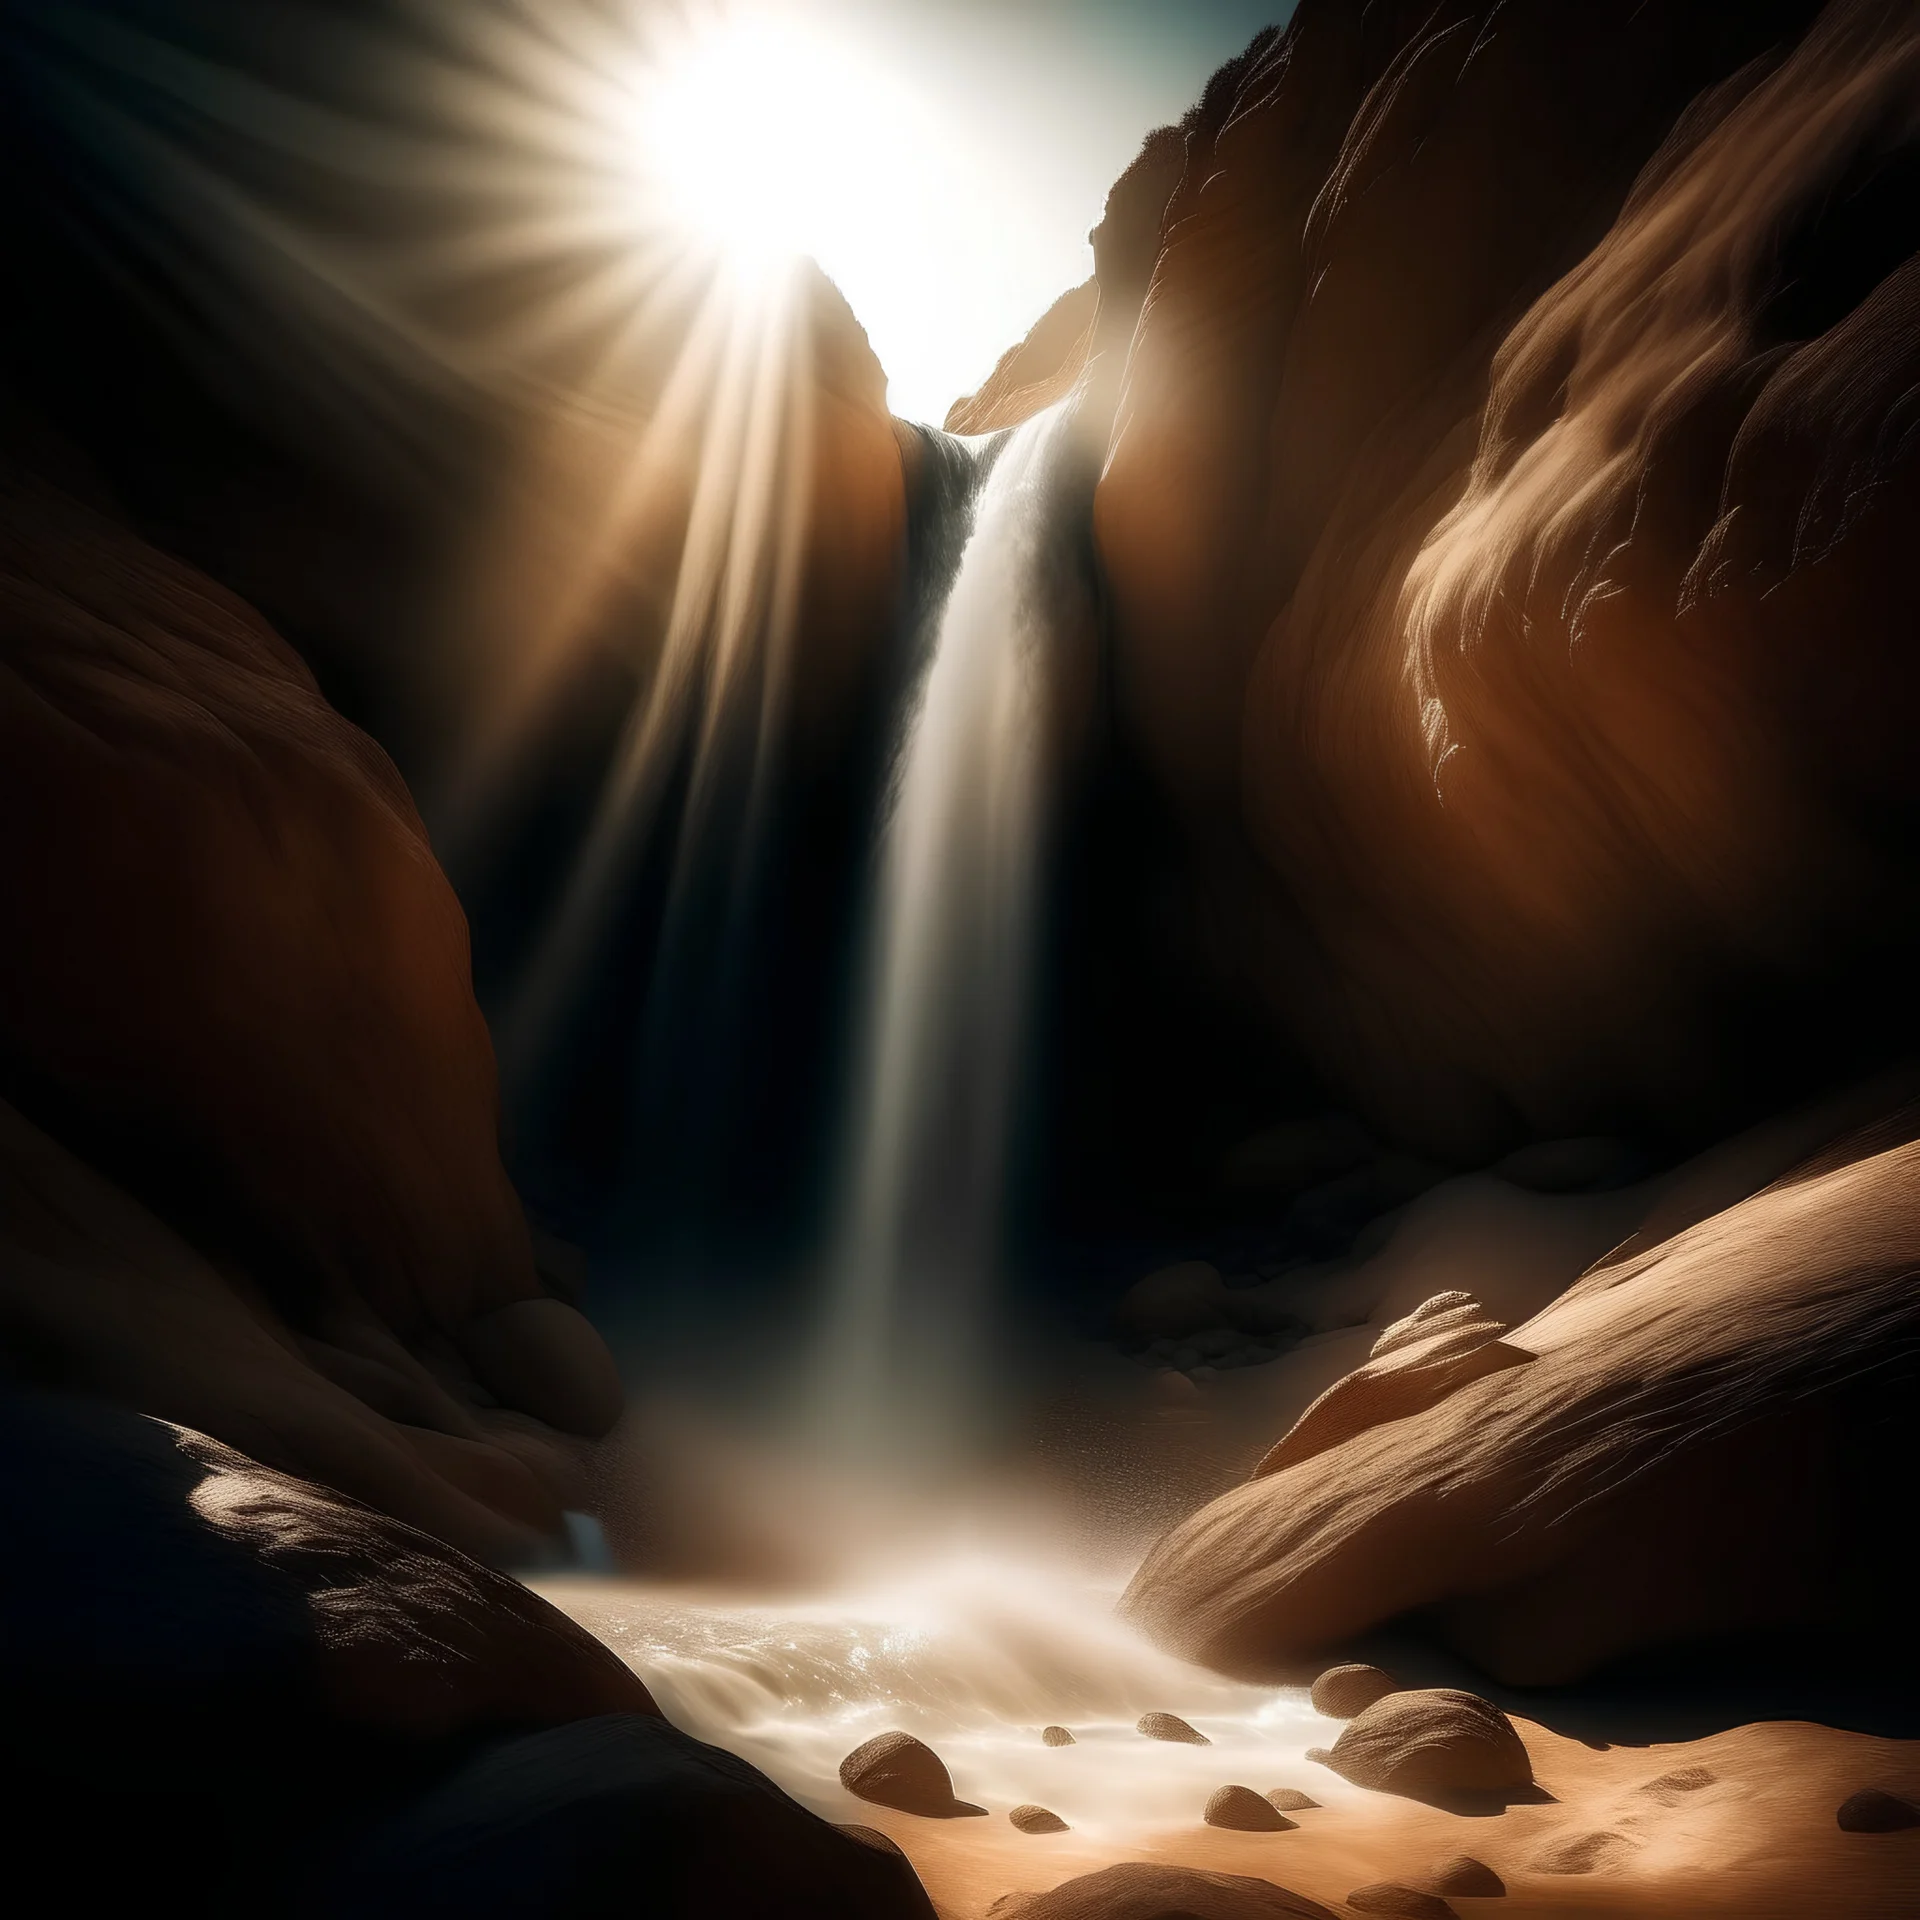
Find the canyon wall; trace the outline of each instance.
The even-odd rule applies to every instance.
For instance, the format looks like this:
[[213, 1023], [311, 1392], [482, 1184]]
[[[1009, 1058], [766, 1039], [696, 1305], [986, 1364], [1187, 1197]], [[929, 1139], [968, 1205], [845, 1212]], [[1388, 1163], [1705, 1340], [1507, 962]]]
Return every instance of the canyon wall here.
[[1911, 701], [1913, 422], [1920, 90], [1911, 12], [1893, 5], [1321, 6], [1311, 1], [1219, 77], [1178, 135], [1156, 135], [1110, 205], [1103, 253], [1119, 260], [1085, 341], [1116, 402], [1095, 526], [1110, 596], [1116, 729], [1183, 826], [1209, 967], [1387, 1131], [1449, 1157], [1478, 1158], [1517, 1137], [1616, 1126], [1676, 1139], [1705, 1137], [1848, 1059], [1908, 1043], [1914, 810], [1899, 720]]

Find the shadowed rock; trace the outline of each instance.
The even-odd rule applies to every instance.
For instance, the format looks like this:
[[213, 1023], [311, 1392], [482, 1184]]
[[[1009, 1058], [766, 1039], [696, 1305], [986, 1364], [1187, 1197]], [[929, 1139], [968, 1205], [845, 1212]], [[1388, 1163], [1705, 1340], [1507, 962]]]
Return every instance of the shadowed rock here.
[[1361, 1664], [1346, 1664], [1326, 1670], [1313, 1683], [1310, 1698], [1315, 1711], [1329, 1718], [1350, 1720], [1398, 1688], [1398, 1681], [1378, 1667]]
[[1049, 1747], [1064, 1747], [1076, 1744], [1075, 1736], [1068, 1728], [1058, 1725], [1050, 1725], [1042, 1730], [1042, 1742]]
[[1347, 1895], [1346, 1904], [1354, 1912], [1368, 1915], [1393, 1916], [1397, 1920], [1457, 1920], [1455, 1909], [1443, 1897], [1394, 1883], [1375, 1883], [1352, 1891]]
[[1070, 1880], [1044, 1893], [1003, 1895], [989, 1910], [992, 1920], [1336, 1920], [1331, 1910], [1312, 1899], [1263, 1879], [1147, 1863], [1125, 1863]]
[[1393, 1692], [1364, 1711], [1344, 1729], [1326, 1762], [1353, 1783], [1374, 1790], [1416, 1797], [1443, 1795], [1503, 1795], [1520, 1791], [1532, 1785], [1531, 1762], [1517, 1732], [1502, 1711], [1475, 1695], [1451, 1688]]
[[1480, 1898], [1500, 1897], [1506, 1893], [1505, 1883], [1489, 1865], [1469, 1855], [1460, 1855], [1436, 1867], [1428, 1879], [1429, 1890], [1438, 1895]]
[[890, 1731], [865, 1742], [842, 1760], [838, 1774], [846, 1791], [873, 1803], [929, 1818], [981, 1816], [986, 1809], [956, 1799], [947, 1767], [929, 1746], [905, 1731]]
[[1137, 1731], [1147, 1737], [1161, 1741], [1199, 1745], [1210, 1745], [1212, 1741], [1181, 1718], [1166, 1712], [1154, 1711], [1143, 1715], [1137, 1723]]
[[1905, 1799], [1881, 1790], [1868, 1788], [1854, 1793], [1837, 1809], [1836, 1820], [1841, 1831], [1863, 1834], [1896, 1832], [1920, 1826], [1920, 1807]]
[[1224, 1785], [1209, 1797], [1203, 1816], [1207, 1825], [1230, 1830], [1260, 1832], [1291, 1830], [1298, 1824], [1289, 1819], [1266, 1797], [1243, 1785]]
[[1021, 1832], [1034, 1835], [1047, 1834], [1069, 1831], [1068, 1824], [1051, 1810], [1037, 1804], [1028, 1803], [1013, 1807], [1008, 1817], [1011, 1824]]

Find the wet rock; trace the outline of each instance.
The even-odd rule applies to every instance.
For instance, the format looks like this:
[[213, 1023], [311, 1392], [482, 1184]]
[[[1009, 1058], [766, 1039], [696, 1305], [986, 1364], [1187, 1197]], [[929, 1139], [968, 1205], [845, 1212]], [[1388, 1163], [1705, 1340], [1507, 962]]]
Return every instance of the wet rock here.
[[1013, 1807], [1008, 1817], [1011, 1824], [1022, 1833], [1037, 1835], [1070, 1831], [1068, 1824], [1052, 1811], [1036, 1804], [1028, 1803]]
[[1265, 1797], [1278, 1811], [1284, 1812], [1317, 1809], [1321, 1804], [1298, 1789], [1287, 1787], [1277, 1787], [1268, 1791]]
[[1500, 1897], [1506, 1893], [1505, 1883], [1491, 1867], [1472, 1856], [1460, 1855], [1436, 1867], [1428, 1879], [1429, 1891], [1439, 1895], [1478, 1898]]
[[1059, 1725], [1050, 1725], [1043, 1729], [1041, 1737], [1044, 1744], [1050, 1747], [1064, 1747], [1076, 1744], [1075, 1736], [1069, 1729]]
[[1207, 1802], [1203, 1817], [1208, 1825], [1229, 1830], [1257, 1832], [1292, 1830], [1298, 1825], [1287, 1818], [1265, 1797], [1244, 1785], [1226, 1785], [1216, 1790]]
[[1515, 1792], [1532, 1784], [1532, 1768], [1523, 1742], [1507, 1717], [1488, 1701], [1456, 1689], [1426, 1689], [1391, 1693], [1366, 1709], [1346, 1727], [1332, 1750], [1327, 1763], [1353, 1783], [1370, 1789], [1419, 1797], [1439, 1795], [1495, 1795]]
[[1310, 1898], [1261, 1878], [1217, 1873], [1154, 1863], [1126, 1863], [1072, 1879], [1043, 1893], [1005, 1895], [988, 1910], [992, 1920], [1176, 1920], [1336, 1920], [1331, 1910]]
[[1632, 1850], [1632, 1845], [1623, 1834], [1609, 1830], [1595, 1830], [1555, 1841], [1534, 1855], [1531, 1864], [1535, 1871], [1552, 1874], [1579, 1875], [1607, 1871], [1620, 1865]]
[[1154, 1711], [1143, 1715], [1137, 1723], [1137, 1731], [1149, 1738], [1163, 1741], [1199, 1745], [1211, 1745], [1211, 1740], [1182, 1719], [1169, 1713]]
[[1851, 1833], [1883, 1833], [1906, 1830], [1920, 1825], [1920, 1807], [1905, 1799], [1881, 1790], [1868, 1788], [1854, 1793], [1837, 1810], [1836, 1819], [1840, 1830]]
[[945, 1818], [984, 1815], [986, 1809], [956, 1799], [946, 1766], [927, 1744], [903, 1731], [889, 1731], [868, 1741], [844, 1758], [838, 1770], [843, 1787], [860, 1799], [924, 1817]]
[[1397, 1681], [1381, 1669], [1366, 1664], [1346, 1664], [1327, 1669], [1313, 1683], [1310, 1699], [1315, 1711], [1329, 1718], [1350, 1720], [1387, 1695], [1399, 1690]]
[[1456, 1910], [1443, 1898], [1435, 1894], [1412, 1889], [1395, 1883], [1376, 1883], [1355, 1890], [1348, 1894], [1346, 1904], [1354, 1912], [1370, 1915], [1395, 1916], [1400, 1920], [1457, 1920]]

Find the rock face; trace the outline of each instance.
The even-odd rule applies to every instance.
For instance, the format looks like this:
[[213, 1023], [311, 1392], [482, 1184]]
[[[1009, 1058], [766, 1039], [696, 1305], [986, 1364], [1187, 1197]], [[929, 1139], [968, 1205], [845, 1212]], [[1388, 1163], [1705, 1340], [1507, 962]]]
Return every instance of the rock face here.
[[1904, 550], [1920, 489], [1911, 426], [1919, 236], [1913, 19], [1873, 0], [1599, 4], [1308, 0], [1214, 81], [1189, 121], [1149, 140], [1097, 253], [1100, 316], [1131, 323], [1095, 520], [1113, 613], [1117, 717], [1185, 828], [1211, 961], [1389, 1134], [1464, 1159], [1531, 1137], [1576, 1137], [1612, 1114], [1703, 1135], [1793, 1081], [1805, 1052], [1774, 1043], [1784, 1013], [1817, 1044], [1912, 1025], [1903, 990], [1917, 931], [1912, 793], [1892, 715], [1907, 706], [1916, 586]]
[[1335, 1920], [1330, 1908], [1264, 1879], [1144, 1863], [1128, 1863], [1073, 1879], [1042, 1893], [1005, 1895], [989, 1909], [992, 1920], [1296, 1920]]
[[1144, 1714], [1137, 1723], [1137, 1731], [1149, 1738], [1169, 1742], [1209, 1746], [1210, 1740], [1178, 1716], [1158, 1711]]
[[1392, 1693], [1358, 1715], [1342, 1732], [1326, 1762], [1353, 1783], [1370, 1789], [1418, 1797], [1433, 1795], [1504, 1795], [1521, 1791], [1532, 1784], [1532, 1765], [1519, 1735], [1503, 1713], [1476, 1695], [1453, 1689], [1424, 1689]]
[[864, 1800], [930, 1818], [978, 1816], [986, 1809], [956, 1799], [947, 1767], [928, 1745], [902, 1730], [878, 1735], [844, 1757], [838, 1772], [847, 1791]]
[[[1533, 1358], [1468, 1383], [1411, 1416], [1393, 1417], [1226, 1494], [1172, 1532], [1146, 1560], [1124, 1604], [1170, 1646], [1227, 1670], [1264, 1673], [1419, 1610], [1454, 1649], [1511, 1683], [1563, 1682], [1634, 1651], [1717, 1634], [1799, 1629], [1898, 1632], [1892, 1596], [1905, 1589], [1865, 1488], [1912, 1473], [1920, 1456], [1904, 1354], [1913, 1310], [1909, 1276], [1920, 1257], [1920, 1145], [1885, 1145], [1914, 1131], [1905, 1109], [1824, 1151], [1756, 1197], [1591, 1273], [1509, 1339]], [[1893, 1354], [1886, 1370], [1862, 1371], [1860, 1354]]]
[[1327, 1669], [1313, 1683], [1309, 1698], [1315, 1711], [1329, 1718], [1350, 1720], [1398, 1688], [1398, 1681], [1381, 1669], [1363, 1664], [1348, 1664]]
[[1250, 1788], [1239, 1785], [1226, 1785], [1216, 1790], [1207, 1802], [1203, 1816], [1207, 1825], [1237, 1831], [1264, 1832], [1291, 1830], [1298, 1824], [1286, 1818], [1270, 1799]]

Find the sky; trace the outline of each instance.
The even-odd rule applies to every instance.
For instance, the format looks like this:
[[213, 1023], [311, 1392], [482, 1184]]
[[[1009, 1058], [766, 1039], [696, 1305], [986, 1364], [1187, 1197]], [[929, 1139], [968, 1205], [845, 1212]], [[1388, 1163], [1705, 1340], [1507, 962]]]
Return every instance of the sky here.
[[847, 294], [889, 376], [893, 411], [938, 422], [954, 399], [974, 388], [1055, 297], [1092, 272], [1086, 233], [1099, 219], [1107, 190], [1152, 128], [1176, 119], [1196, 100], [1207, 76], [1265, 25], [1288, 16], [1293, 0], [739, 0], [720, 16], [728, 43], [710, 59], [669, 62], [652, 122], [677, 149], [662, 164], [682, 168], [686, 217], [758, 246], [787, 244], [816, 258]]

